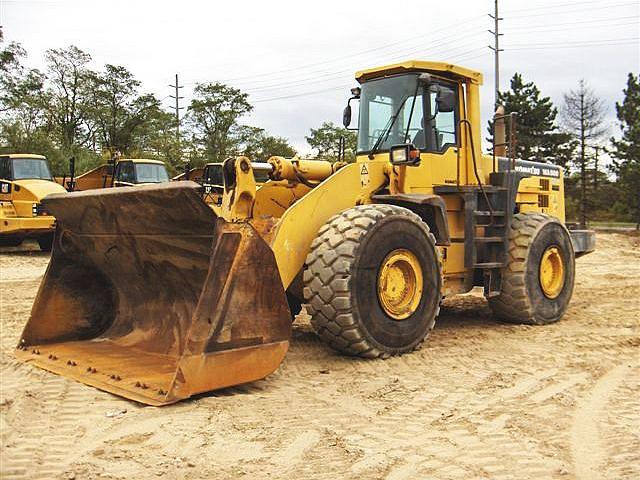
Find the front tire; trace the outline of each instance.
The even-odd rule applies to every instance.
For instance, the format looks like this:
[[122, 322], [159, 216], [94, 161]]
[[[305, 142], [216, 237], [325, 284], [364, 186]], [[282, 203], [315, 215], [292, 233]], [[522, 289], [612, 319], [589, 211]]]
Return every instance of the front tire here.
[[53, 249], [52, 248], [54, 237], [54, 233], [52, 232], [41, 236], [37, 238], [37, 241], [39, 245], [41, 251], [45, 252], [49, 252]]
[[414, 350], [421, 344], [434, 326], [441, 299], [442, 272], [440, 255], [428, 226], [414, 213], [404, 208], [386, 205], [363, 205], [348, 210], [331, 218], [320, 230], [307, 257], [304, 275], [304, 294], [313, 327], [319, 336], [335, 349], [346, 354], [371, 358], [397, 355]]
[[558, 219], [542, 214], [516, 214], [512, 221], [509, 241], [508, 264], [503, 270], [501, 291], [498, 296], [489, 298], [489, 304], [495, 314], [502, 319], [512, 323], [542, 325], [556, 322], [564, 315], [572, 295], [575, 276], [575, 256], [570, 236], [566, 228]]

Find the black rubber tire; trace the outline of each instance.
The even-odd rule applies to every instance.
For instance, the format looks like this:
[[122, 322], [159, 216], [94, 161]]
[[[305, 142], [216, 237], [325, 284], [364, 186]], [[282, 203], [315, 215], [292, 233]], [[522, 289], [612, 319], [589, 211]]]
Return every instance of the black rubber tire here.
[[[530, 213], [515, 215], [512, 221], [509, 241], [508, 264], [503, 270], [501, 294], [495, 297], [489, 298], [489, 304], [494, 313], [502, 319], [512, 323], [543, 325], [557, 322], [565, 313], [572, 295], [575, 277], [575, 256], [569, 232], [559, 220], [544, 214]], [[558, 246], [564, 263], [565, 281], [560, 293], [554, 300], [545, 296], [540, 285], [539, 271], [540, 261], [545, 250], [551, 246]]]
[[302, 304], [298, 298], [294, 295], [287, 291], [286, 294], [287, 300], [291, 315], [293, 321], [298, 314], [302, 311]]
[[16, 247], [22, 244], [23, 240], [23, 238], [17, 237], [8, 237], [4, 238], [0, 238], [0, 247]]
[[[442, 267], [440, 255], [428, 226], [415, 214], [408, 209], [387, 205], [365, 205], [352, 208], [331, 218], [320, 230], [307, 257], [304, 273], [304, 295], [313, 328], [332, 348], [346, 354], [370, 358], [384, 358], [414, 350], [422, 343], [432, 329], [439, 311], [442, 286]], [[377, 289], [378, 272], [386, 256], [392, 251], [400, 248], [409, 250], [417, 257], [422, 270], [424, 283], [423, 294], [415, 312], [405, 320], [394, 320], [385, 313], [378, 300]]]
[[37, 238], [37, 241], [39, 245], [41, 251], [46, 252], [50, 252], [52, 249], [54, 234], [55, 233], [51, 232], [41, 236]]

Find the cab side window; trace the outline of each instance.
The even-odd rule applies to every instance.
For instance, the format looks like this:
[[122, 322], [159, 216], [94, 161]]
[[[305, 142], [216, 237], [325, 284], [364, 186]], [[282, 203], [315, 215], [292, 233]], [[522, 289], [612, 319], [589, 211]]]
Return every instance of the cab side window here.
[[430, 113], [429, 121], [426, 122], [425, 129], [427, 144], [427, 150], [433, 152], [445, 152], [449, 147], [458, 145], [458, 128], [457, 121], [458, 101], [455, 84], [447, 84], [443, 82], [434, 85], [429, 89], [428, 102], [428, 110]]
[[134, 167], [132, 162], [122, 162], [118, 164], [116, 175], [116, 180], [122, 182], [131, 183], [135, 183], [135, 176]]

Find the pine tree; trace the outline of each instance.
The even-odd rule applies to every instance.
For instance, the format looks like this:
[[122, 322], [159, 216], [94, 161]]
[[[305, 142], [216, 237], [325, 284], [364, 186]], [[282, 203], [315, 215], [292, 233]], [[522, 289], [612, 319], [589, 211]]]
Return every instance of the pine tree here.
[[[516, 124], [517, 140], [515, 156], [522, 159], [554, 163], [565, 167], [571, 155], [574, 146], [569, 135], [560, 131], [555, 122], [558, 112], [549, 97], [542, 97], [539, 88], [532, 82], [525, 82], [521, 74], [516, 73], [510, 81], [510, 91], [499, 92], [499, 103], [504, 106], [506, 114], [515, 113], [517, 117]], [[493, 122], [489, 122], [489, 134], [492, 135], [493, 127]], [[492, 142], [492, 136], [488, 140]]]
[[628, 73], [627, 88], [623, 90], [625, 96], [622, 104], [616, 102], [616, 111], [622, 135], [619, 140], [612, 138], [611, 142], [614, 148], [613, 169], [617, 177], [617, 182], [620, 189], [624, 203], [631, 217], [636, 224], [636, 229], [640, 229], [640, 87], [639, 76]]
[[581, 228], [586, 228], [588, 204], [589, 200], [587, 194], [587, 172], [591, 159], [587, 154], [587, 149], [599, 140], [607, 131], [604, 121], [606, 111], [603, 101], [589, 88], [584, 80], [580, 80], [578, 90], [572, 90], [564, 95], [563, 120], [567, 130], [577, 142], [578, 148], [578, 153], [572, 164], [579, 168], [581, 189], [580, 200], [580, 222]]

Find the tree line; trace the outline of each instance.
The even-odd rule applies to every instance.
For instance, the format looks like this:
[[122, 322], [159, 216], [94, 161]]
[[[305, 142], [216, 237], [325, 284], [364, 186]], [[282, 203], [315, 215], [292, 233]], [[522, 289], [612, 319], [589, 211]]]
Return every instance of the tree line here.
[[[242, 124], [241, 119], [253, 110], [247, 94], [233, 87], [217, 82], [196, 84], [178, 135], [175, 114], [162, 108], [161, 101], [155, 95], [141, 91], [142, 84], [126, 67], [108, 64], [98, 71], [90, 69], [91, 56], [75, 46], [46, 50], [44, 71], [25, 67], [26, 52], [19, 43], [11, 43], [0, 49], [0, 152], [45, 154], [49, 159], [55, 175], [66, 172], [69, 157], [75, 157], [78, 171], [83, 172], [102, 163], [118, 151], [126, 157], [158, 158], [165, 161], [174, 173], [181, 170], [187, 161], [193, 167], [209, 162], [218, 162], [234, 155], [246, 155], [254, 159], [266, 160], [270, 155], [293, 156], [297, 152], [286, 138], [272, 135], [258, 127]], [[346, 138], [348, 153], [353, 157], [355, 150], [355, 136], [328, 122], [310, 132], [307, 141], [322, 158], [335, 156], [340, 134]]]
[[[141, 82], [123, 66], [107, 64], [99, 71], [90, 69], [91, 55], [74, 46], [46, 51], [44, 72], [24, 66], [26, 51], [16, 42], [0, 47], [0, 152], [42, 153], [48, 157], [56, 174], [66, 173], [68, 159], [74, 156], [79, 173], [105, 162], [117, 149], [126, 157], [158, 158], [165, 161], [174, 173], [181, 170], [186, 161], [195, 166], [221, 161], [230, 156], [242, 154], [262, 161], [272, 155], [293, 156], [296, 152], [286, 138], [272, 135], [261, 128], [241, 123], [242, 118], [253, 110], [248, 94], [231, 86], [216, 82], [197, 84], [181, 125], [181, 136], [176, 135], [176, 120], [173, 113], [164, 109], [157, 96], [141, 91]], [[637, 74], [629, 73], [622, 103], [615, 104], [619, 132], [615, 139], [605, 123], [606, 105], [584, 81], [564, 94], [560, 109], [531, 82], [516, 73], [511, 80], [509, 89], [499, 93], [499, 101], [508, 113], [517, 113], [517, 142], [514, 153], [517, 158], [554, 163], [565, 168], [567, 217], [583, 224], [590, 219], [640, 222], [640, 86]], [[346, 159], [355, 159], [356, 134], [327, 121], [304, 137], [320, 158], [336, 160], [341, 136], [345, 139]], [[605, 167], [602, 160], [605, 153], [613, 162]], [[493, 122], [489, 122], [489, 136]]]

